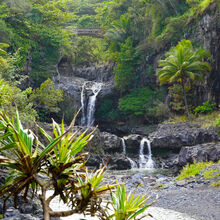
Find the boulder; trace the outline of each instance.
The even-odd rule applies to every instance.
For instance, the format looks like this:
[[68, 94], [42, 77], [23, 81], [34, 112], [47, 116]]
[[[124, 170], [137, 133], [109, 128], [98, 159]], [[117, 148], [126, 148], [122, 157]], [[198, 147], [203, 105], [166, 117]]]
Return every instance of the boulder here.
[[131, 134], [131, 135], [123, 137], [126, 145], [126, 152], [127, 154], [138, 155], [140, 150], [140, 143], [142, 139], [142, 136], [137, 134]]
[[215, 130], [211, 128], [209, 129], [200, 128], [198, 125], [195, 125], [187, 123], [181, 123], [177, 124], [160, 124], [158, 127], [157, 131], [152, 133], [148, 136], [151, 141], [151, 147], [154, 148], [163, 148], [180, 150], [182, 146], [193, 146], [197, 144], [199, 144], [211, 142], [217, 140], [217, 135]]
[[109, 162], [108, 164], [110, 169], [115, 170], [124, 170], [131, 169], [131, 164], [127, 157], [125, 155], [121, 154], [117, 154], [117, 155], [112, 156], [114, 157], [109, 158]]
[[113, 134], [106, 132], [101, 132], [100, 135], [102, 139], [102, 146], [105, 153], [117, 153], [115, 152], [121, 153], [123, 148], [122, 147], [122, 143], [121, 138]]
[[177, 165], [181, 167], [182, 167], [189, 163], [190, 164], [194, 162], [194, 161], [198, 162], [205, 161], [212, 161], [216, 162], [216, 161], [220, 160], [220, 144], [219, 142], [217, 143], [211, 143], [201, 144], [194, 146], [190, 146], [182, 147], [177, 160]]

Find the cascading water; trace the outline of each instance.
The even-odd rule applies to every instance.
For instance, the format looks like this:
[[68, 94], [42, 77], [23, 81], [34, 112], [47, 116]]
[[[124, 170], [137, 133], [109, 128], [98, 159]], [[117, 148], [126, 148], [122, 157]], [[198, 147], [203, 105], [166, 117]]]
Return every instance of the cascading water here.
[[[137, 169], [138, 167], [135, 161], [134, 162], [131, 158], [127, 157], [127, 158], [129, 161], [131, 165], [131, 169]], [[123, 149], [123, 152], [126, 156], [126, 145], [123, 137], [122, 139], [121, 137]]]
[[123, 149], [123, 153], [126, 154], [126, 146], [124, 138], [121, 138]]
[[82, 86], [81, 93], [81, 106], [82, 110], [81, 123], [82, 126], [86, 124], [86, 120], [85, 109], [84, 97], [84, 93], [85, 87], [87, 82], [84, 82]]
[[96, 100], [97, 96], [101, 90], [102, 86], [102, 84], [100, 83], [94, 83], [91, 88], [91, 89], [93, 93], [93, 95], [89, 97], [89, 99], [87, 109], [87, 118], [86, 116], [87, 122], [87, 126], [93, 125], [94, 119], [95, 108]]
[[[139, 168], [142, 169], [154, 169], [154, 161], [152, 159], [151, 147], [150, 142], [147, 138], [143, 138], [141, 141], [140, 145], [139, 162]], [[148, 149], [148, 155], [144, 155], [144, 149], [145, 143], [147, 143]]]

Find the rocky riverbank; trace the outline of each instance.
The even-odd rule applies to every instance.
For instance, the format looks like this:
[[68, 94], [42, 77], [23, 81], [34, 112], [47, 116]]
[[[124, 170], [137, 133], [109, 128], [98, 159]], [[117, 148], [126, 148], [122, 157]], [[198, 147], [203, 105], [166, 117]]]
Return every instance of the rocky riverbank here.
[[[140, 172], [136, 170], [132, 171], [109, 171], [107, 175], [106, 181], [111, 183], [118, 179], [120, 183], [125, 183], [128, 191], [134, 189], [137, 185], [141, 184], [137, 190], [137, 194], [142, 194], [151, 195], [149, 202], [150, 204], [158, 194], [158, 198], [152, 207], [160, 207], [166, 209], [160, 213], [171, 217], [173, 214], [171, 209], [187, 215], [186, 219], [203, 220], [219, 220], [220, 212], [219, 208], [220, 206], [220, 187], [214, 187], [209, 185], [214, 181], [205, 179], [203, 175], [197, 175], [194, 179], [188, 180], [182, 180], [176, 181], [172, 173], [163, 171], [163, 174], [158, 174], [162, 171], [151, 172], [147, 171]], [[24, 204], [20, 203], [19, 211], [13, 208], [9, 204], [4, 220], [15, 220], [19, 219], [34, 220], [42, 220], [42, 211], [39, 205], [29, 202]], [[153, 215], [154, 212], [157, 217], [158, 210], [150, 209], [149, 212]], [[181, 215], [178, 219], [185, 220], [185, 218]], [[163, 219], [170, 220], [170, 218], [160, 218]], [[217, 164], [219, 168], [220, 164]], [[170, 210], [168, 213], [167, 209]]]

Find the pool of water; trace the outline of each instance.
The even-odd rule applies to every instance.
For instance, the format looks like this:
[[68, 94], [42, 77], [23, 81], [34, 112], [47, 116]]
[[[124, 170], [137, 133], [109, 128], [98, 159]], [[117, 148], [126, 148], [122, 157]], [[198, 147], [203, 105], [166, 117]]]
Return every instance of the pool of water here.
[[130, 170], [107, 170], [106, 173], [107, 177], [110, 176], [131, 176], [136, 174], [139, 173], [146, 175], [153, 176], [153, 177], [159, 174], [171, 176], [169, 175], [172, 175], [172, 171], [167, 169], [132, 169]]

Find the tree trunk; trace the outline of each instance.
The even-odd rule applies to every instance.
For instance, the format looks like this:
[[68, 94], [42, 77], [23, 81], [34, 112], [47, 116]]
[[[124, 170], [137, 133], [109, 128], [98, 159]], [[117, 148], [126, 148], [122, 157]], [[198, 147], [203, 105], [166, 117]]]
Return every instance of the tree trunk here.
[[43, 209], [44, 216], [44, 220], [50, 220], [50, 211], [49, 206], [45, 200], [45, 199], [40, 200], [42, 201]]
[[186, 93], [184, 84], [182, 81], [182, 86], [184, 98], [184, 102], [185, 106], [188, 119], [191, 120], [192, 119], [189, 111], [189, 108], [186, 96]]

